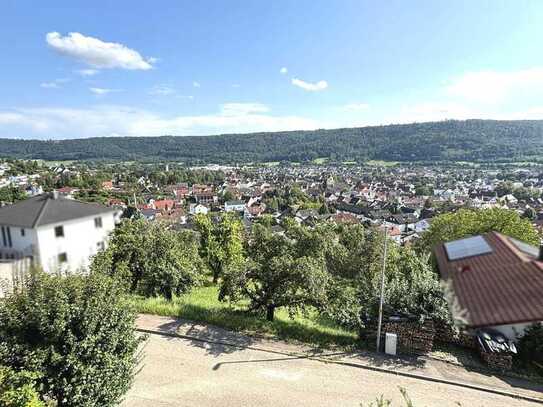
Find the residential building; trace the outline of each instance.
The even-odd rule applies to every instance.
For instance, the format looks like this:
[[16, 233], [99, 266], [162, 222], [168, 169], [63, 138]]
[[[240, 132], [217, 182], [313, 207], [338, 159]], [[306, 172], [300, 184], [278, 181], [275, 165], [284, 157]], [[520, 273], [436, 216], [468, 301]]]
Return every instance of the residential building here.
[[452, 307], [458, 317], [464, 320], [464, 326], [469, 329], [489, 328], [498, 331], [510, 340], [515, 340], [533, 323], [543, 321], [543, 258], [538, 247], [532, 246], [496, 232], [485, 234], [437, 245], [434, 250], [441, 277], [449, 284], [454, 295]]
[[85, 203], [65, 198], [54, 192], [40, 195], [0, 208], [0, 258], [7, 259], [32, 258], [35, 265], [40, 266], [45, 272], [53, 272], [61, 270], [68, 270], [75, 271], [84, 269], [88, 266], [90, 257], [106, 247], [108, 234], [113, 230], [118, 219], [119, 212], [115, 209], [101, 205]]
[[239, 212], [243, 212], [245, 209], [245, 202], [240, 200], [236, 200], [232, 201], [226, 201], [224, 205], [224, 208], [225, 212], [234, 212], [232, 211]]

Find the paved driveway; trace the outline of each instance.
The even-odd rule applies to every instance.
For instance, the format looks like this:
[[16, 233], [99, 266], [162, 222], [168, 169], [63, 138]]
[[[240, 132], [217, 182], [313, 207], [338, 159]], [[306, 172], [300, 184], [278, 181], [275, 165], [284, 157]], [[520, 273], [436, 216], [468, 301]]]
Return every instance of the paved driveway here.
[[360, 406], [360, 403], [373, 401], [382, 394], [396, 402], [402, 400], [397, 386], [405, 387], [416, 406], [457, 406], [456, 401], [466, 406], [508, 407], [538, 405], [503, 396], [490, 394], [449, 385], [434, 383], [351, 367], [239, 348], [153, 334], [145, 345], [142, 369], [137, 378], [123, 405], [137, 407], [150, 406], [255, 406], [259, 407], [302, 406]]

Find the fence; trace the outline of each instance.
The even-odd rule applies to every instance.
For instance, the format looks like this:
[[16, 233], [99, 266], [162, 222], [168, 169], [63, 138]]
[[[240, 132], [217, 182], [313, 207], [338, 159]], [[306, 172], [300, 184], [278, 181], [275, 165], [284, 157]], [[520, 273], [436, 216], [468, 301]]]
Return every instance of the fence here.
[[21, 285], [25, 277], [29, 271], [32, 265], [32, 259], [27, 257], [28, 258], [5, 260], [0, 260], [0, 298], [4, 297]]

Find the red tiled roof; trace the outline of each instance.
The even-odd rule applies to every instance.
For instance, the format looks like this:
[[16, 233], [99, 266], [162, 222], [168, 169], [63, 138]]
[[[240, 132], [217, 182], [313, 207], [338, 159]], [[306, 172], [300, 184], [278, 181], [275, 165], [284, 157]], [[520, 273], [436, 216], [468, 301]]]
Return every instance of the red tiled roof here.
[[492, 232], [482, 235], [492, 249], [492, 253], [483, 254], [449, 261], [444, 244], [437, 245], [434, 250], [442, 279], [452, 281], [452, 286], [460, 306], [468, 312], [467, 321], [469, 327], [479, 327], [511, 324], [543, 320], [543, 263], [535, 258], [517, 248], [509, 238], [496, 232]]
[[166, 199], [162, 200], [158, 200], [154, 201], [154, 205], [155, 209], [163, 210], [165, 209], [169, 209], [173, 208], [175, 203], [173, 200], [169, 199]]

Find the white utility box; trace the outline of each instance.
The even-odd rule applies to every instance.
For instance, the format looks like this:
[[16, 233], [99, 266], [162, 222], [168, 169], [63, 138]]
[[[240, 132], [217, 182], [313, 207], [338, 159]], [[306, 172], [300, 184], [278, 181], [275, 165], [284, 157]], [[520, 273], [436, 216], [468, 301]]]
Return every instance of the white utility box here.
[[392, 333], [386, 333], [385, 336], [385, 353], [389, 355], [396, 355], [397, 349], [397, 335]]

